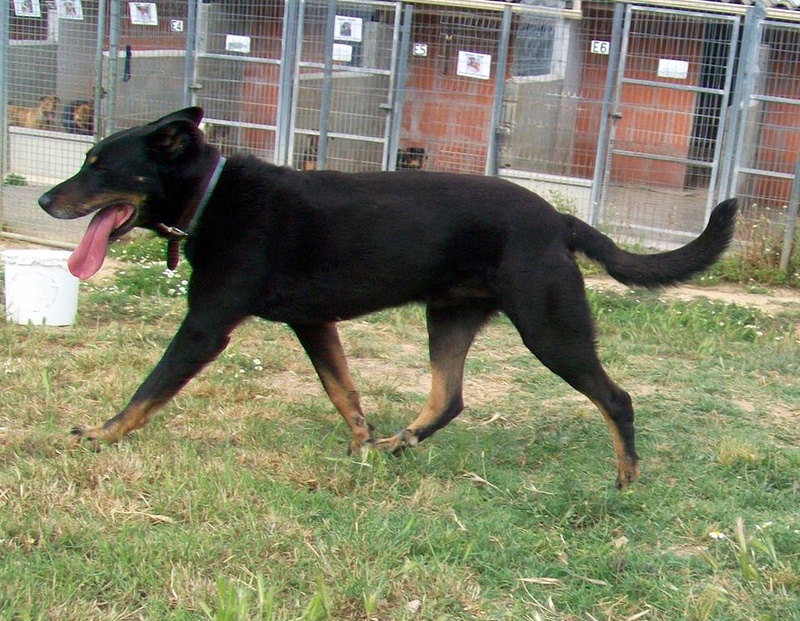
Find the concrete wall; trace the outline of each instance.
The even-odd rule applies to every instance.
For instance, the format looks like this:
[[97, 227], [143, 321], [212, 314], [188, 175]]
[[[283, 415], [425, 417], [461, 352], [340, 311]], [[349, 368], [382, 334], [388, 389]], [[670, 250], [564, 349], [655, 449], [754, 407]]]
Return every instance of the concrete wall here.
[[74, 174], [82, 165], [86, 153], [93, 143], [92, 137], [76, 135], [53, 131], [38, 130], [16, 127], [8, 127], [9, 147], [6, 174], [22, 175], [28, 182], [40, 182], [46, 184], [54, 184]]

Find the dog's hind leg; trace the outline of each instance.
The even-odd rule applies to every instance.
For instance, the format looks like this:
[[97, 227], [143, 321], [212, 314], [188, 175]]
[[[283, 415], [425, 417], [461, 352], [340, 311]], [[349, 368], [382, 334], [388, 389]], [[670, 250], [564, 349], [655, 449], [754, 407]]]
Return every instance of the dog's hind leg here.
[[367, 423], [361, 407], [359, 395], [349, 371], [345, 355], [334, 322], [318, 325], [291, 325], [308, 355], [331, 401], [350, 427], [352, 434], [350, 453], [359, 453], [367, 445], [374, 441], [372, 426]]
[[504, 293], [501, 297], [502, 307], [519, 331], [526, 346], [543, 364], [592, 401], [602, 413], [611, 431], [617, 464], [617, 487], [621, 489], [639, 477], [638, 458], [635, 447], [634, 414], [630, 396], [610, 379], [604, 370], [596, 353], [593, 325], [581, 275], [571, 258], [564, 256], [541, 264], [536, 272], [520, 271], [504, 279]]
[[160, 361], [136, 392], [127, 406], [120, 412], [101, 426], [90, 428], [73, 428], [72, 433], [82, 439], [94, 441], [116, 442], [128, 433], [145, 425], [163, 405], [179, 392], [181, 388], [207, 364], [216, 358], [227, 345], [230, 333], [241, 319], [225, 321], [220, 317], [211, 317], [206, 313], [190, 311]]
[[462, 389], [465, 358], [477, 332], [496, 311], [495, 305], [486, 298], [476, 301], [464, 301], [457, 304], [440, 304], [434, 301], [429, 304], [426, 310], [432, 383], [430, 395], [419, 416], [403, 430], [392, 437], [379, 440], [376, 444], [377, 448], [390, 452], [396, 452], [406, 447], [415, 445], [446, 425], [463, 411]]

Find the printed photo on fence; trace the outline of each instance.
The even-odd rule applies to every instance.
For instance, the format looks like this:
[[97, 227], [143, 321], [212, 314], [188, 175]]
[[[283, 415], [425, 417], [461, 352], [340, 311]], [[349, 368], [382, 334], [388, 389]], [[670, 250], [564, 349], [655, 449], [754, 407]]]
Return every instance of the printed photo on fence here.
[[14, 9], [16, 17], [27, 17], [36, 18], [41, 17], [41, 9], [39, 0], [14, 0]]
[[84, 18], [81, 0], [56, 0], [57, 15], [60, 19], [83, 20]]
[[150, 3], [130, 2], [129, 7], [131, 23], [135, 25], [144, 25], [153, 26], [158, 25], [157, 7], [155, 3]]
[[461, 76], [488, 80], [490, 78], [491, 64], [491, 55], [464, 51], [458, 51], [457, 74]]

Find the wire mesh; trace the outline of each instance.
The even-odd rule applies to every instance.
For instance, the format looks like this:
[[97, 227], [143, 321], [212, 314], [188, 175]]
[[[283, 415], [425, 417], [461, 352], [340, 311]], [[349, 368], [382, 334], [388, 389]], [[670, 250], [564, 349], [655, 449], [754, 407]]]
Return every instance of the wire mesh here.
[[[785, 218], [800, 147], [800, 23], [766, 21], [763, 28], [752, 92], [744, 93], [747, 113], [742, 131], [726, 126], [739, 48], [740, 15], [710, 14], [631, 5], [618, 81], [613, 84], [611, 132], [601, 136], [609, 75], [614, 3], [583, 2], [581, 20], [551, 7], [570, 8], [559, 2], [484, 5], [468, 8], [420, 1], [409, 4], [376, 0], [256, 0], [128, 2], [39, 1], [6, 3], [10, 34], [7, 58], [8, 126], [2, 152], [2, 226], [5, 231], [69, 242], [76, 240], [85, 224], [57, 222], [41, 213], [34, 201], [43, 190], [77, 170], [89, 145], [111, 132], [143, 123], [191, 102], [204, 107], [206, 137], [226, 154], [244, 150], [270, 161], [300, 169], [328, 168], [348, 171], [420, 168], [424, 170], [483, 174], [495, 164], [501, 174], [551, 197], [562, 192], [574, 197], [577, 215], [586, 215], [591, 181], [599, 175], [603, 222], [650, 245], [680, 244], [703, 227], [713, 187], [733, 187], [750, 207]], [[734, 163], [720, 178], [721, 150], [727, 139]], [[409, 25], [400, 17], [411, 6]]]
[[91, 146], [95, 132], [97, 9], [96, 3], [44, 2], [9, 4], [9, 33], [6, 83], [9, 105], [6, 112], [8, 123], [4, 153], [2, 200], [4, 229], [9, 232], [68, 241], [75, 241], [83, 230], [83, 223], [62, 223], [47, 217], [36, 205], [36, 198], [51, 184], [73, 174], [81, 164], [85, 151]]
[[396, 19], [398, 8], [394, 3], [364, 2], [338, 2], [332, 15], [325, 2], [307, 2], [302, 17], [299, 68], [293, 105], [295, 113], [292, 160], [295, 167], [303, 169], [327, 168], [345, 171], [380, 170], [386, 167], [385, 149], [388, 135], [392, 80], [396, 47]]
[[197, 71], [191, 86], [195, 94], [195, 102], [204, 108], [206, 115], [204, 129], [208, 139], [226, 155], [243, 150], [270, 160], [274, 159], [276, 141], [283, 28], [283, 14], [280, 4], [237, 0], [233, 2], [200, 4], [198, 24], [199, 38]]
[[496, 83], [496, 65], [501, 19], [499, 12], [441, 10], [420, 8], [412, 30], [413, 54], [409, 61], [406, 101], [403, 112], [397, 166], [401, 168], [423, 167], [429, 170], [469, 173], [484, 173], [489, 141], [491, 112]]
[[721, 123], [726, 110], [733, 67], [731, 47], [736, 44], [733, 20], [728, 17], [633, 7], [629, 7], [623, 37], [623, 58], [615, 94], [614, 121], [609, 148], [610, 162], [603, 199], [602, 221], [622, 233], [659, 245], [669, 246], [680, 244], [695, 236], [704, 226], [713, 189], [722, 140]]

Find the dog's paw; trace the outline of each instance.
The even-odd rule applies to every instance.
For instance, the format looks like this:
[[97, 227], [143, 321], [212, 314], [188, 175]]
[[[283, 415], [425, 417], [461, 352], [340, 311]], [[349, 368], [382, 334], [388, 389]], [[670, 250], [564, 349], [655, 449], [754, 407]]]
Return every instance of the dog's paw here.
[[616, 488], [620, 491], [635, 481], [639, 476], [639, 469], [638, 460], [622, 460], [618, 465], [618, 473], [616, 481]]
[[374, 446], [376, 442], [375, 430], [372, 424], [368, 423], [365, 425], [366, 434], [362, 434], [354, 433], [347, 451], [348, 455], [363, 455], [368, 450]]
[[95, 450], [100, 450], [101, 445], [107, 442], [107, 438], [103, 427], [87, 428], [77, 426], [70, 429], [70, 434], [78, 443], [92, 448]]
[[413, 447], [419, 442], [415, 434], [407, 429], [404, 430], [391, 437], [377, 440], [374, 445], [378, 450], [395, 455], [399, 455], [409, 448]]

